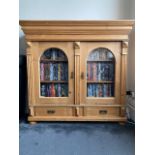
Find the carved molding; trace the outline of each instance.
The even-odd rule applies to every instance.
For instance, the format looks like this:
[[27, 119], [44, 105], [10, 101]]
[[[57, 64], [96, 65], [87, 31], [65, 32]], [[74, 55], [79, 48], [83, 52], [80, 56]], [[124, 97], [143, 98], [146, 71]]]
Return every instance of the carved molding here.
[[128, 48], [128, 42], [127, 41], [123, 41], [122, 44], [122, 48]]
[[30, 41], [26, 42], [29, 48], [30, 47], [32, 46], [32, 42], [28, 42]]
[[127, 55], [128, 53], [128, 42], [127, 41], [123, 41], [122, 44], [122, 50], [121, 54], [123, 55]]
[[80, 49], [80, 42], [74, 42], [74, 48], [76, 49]]
[[30, 49], [32, 46], [32, 42], [27, 42], [26, 41], [27, 45], [26, 55], [31, 55], [31, 53]]
[[128, 35], [132, 29], [134, 24], [134, 20], [125, 20], [97, 21], [52, 21], [42, 20], [44, 21], [21, 20], [20, 23], [21, 26], [23, 31], [26, 36], [25, 37], [27, 41], [104, 41], [102, 40], [109, 41], [117, 41], [128, 40]]
[[66, 35], [70, 34], [73, 35], [80, 34], [85, 35], [83, 34], [91, 35], [89, 34], [98, 35], [121, 35], [121, 34], [128, 35], [130, 31], [131, 31], [134, 24], [134, 20], [126, 20], [100, 21], [34, 21], [28, 20], [26, 21], [22, 20], [21, 19], [20, 24], [22, 27], [22, 29], [26, 35], [35, 35], [39, 34], [40, 35], [48, 35], [61, 34]]

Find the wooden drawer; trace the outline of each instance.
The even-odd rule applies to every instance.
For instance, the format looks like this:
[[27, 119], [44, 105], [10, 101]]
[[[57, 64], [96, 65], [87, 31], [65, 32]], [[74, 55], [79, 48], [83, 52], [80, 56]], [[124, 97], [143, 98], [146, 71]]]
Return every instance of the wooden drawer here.
[[73, 111], [72, 107], [36, 107], [34, 110], [36, 116], [73, 116]]
[[115, 107], [88, 107], [84, 108], [84, 115], [87, 116], [119, 116], [120, 110], [119, 108]]

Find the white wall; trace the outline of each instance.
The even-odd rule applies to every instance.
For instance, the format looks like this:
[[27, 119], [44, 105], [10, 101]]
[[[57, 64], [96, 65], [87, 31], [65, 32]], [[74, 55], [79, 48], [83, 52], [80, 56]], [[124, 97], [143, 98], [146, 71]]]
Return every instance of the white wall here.
[[[19, 0], [20, 4], [19, 5], [19, 13], [20, 11], [19, 17], [20, 19], [31, 20], [47, 20], [45, 19], [52, 20], [96, 20], [129, 19], [134, 19], [135, 9], [134, 10], [135, 1], [133, 0]], [[129, 45], [128, 66], [128, 73], [127, 88], [133, 90], [134, 90], [134, 71], [135, 73], [134, 64], [134, 32], [132, 32]], [[25, 54], [26, 44], [25, 45], [24, 35], [22, 31], [20, 29], [19, 34], [20, 54]]]
[[134, 0], [20, 0], [19, 10], [20, 12], [20, 19], [54, 19], [56, 20], [61, 19], [65, 20], [66, 19], [78, 20], [79, 19], [96, 19], [100, 20], [107, 19], [129, 19], [134, 18]]

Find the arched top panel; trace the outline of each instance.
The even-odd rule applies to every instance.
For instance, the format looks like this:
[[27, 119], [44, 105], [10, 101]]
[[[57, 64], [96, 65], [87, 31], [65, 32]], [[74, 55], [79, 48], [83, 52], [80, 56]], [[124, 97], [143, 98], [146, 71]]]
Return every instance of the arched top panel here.
[[88, 56], [88, 61], [95, 61], [93, 60], [98, 61], [115, 61], [115, 56], [114, 55], [109, 49], [105, 48], [97, 48], [93, 50], [93, 52], [92, 50]]
[[46, 59], [58, 61], [67, 61], [67, 57], [64, 51], [58, 48], [50, 48], [46, 50], [45, 50], [41, 56], [41, 59]]

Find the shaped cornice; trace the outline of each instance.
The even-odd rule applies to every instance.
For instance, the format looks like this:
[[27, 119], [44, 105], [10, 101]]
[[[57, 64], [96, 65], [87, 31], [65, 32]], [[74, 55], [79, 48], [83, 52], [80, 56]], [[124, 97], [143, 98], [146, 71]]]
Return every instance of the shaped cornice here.
[[82, 39], [85, 40], [95, 40], [95, 36], [97, 41], [102, 39], [104, 40], [109, 38], [115, 40], [123, 40], [128, 39], [128, 35], [130, 31], [131, 31], [134, 24], [134, 20], [126, 20], [106, 21], [30, 21], [22, 20], [19, 22], [26, 36], [26, 39], [30, 41], [41, 41], [60, 40], [73, 40], [77, 41]]

